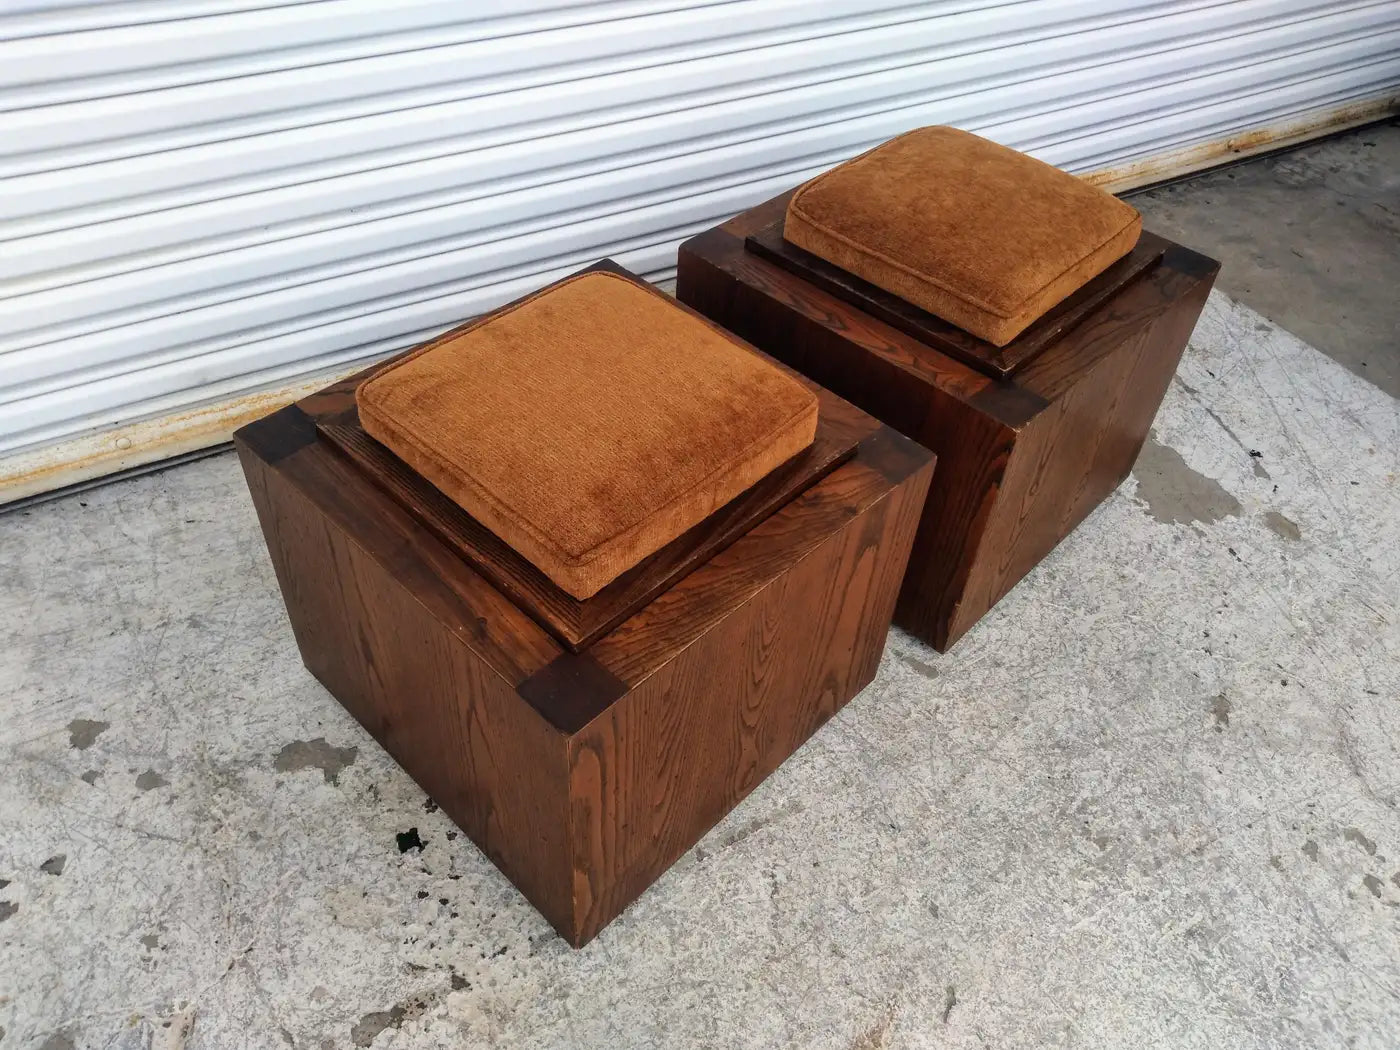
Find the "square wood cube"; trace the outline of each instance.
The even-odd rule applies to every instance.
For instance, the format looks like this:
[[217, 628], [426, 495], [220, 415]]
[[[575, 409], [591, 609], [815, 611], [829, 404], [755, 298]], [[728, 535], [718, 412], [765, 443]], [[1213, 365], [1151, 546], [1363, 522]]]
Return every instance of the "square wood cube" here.
[[815, 439], [804, 451], [587, 598], [571, 595], [363, 430], [355, 397], [369, 373], [339, 383], [238, 431], [235, 440], [302, 657], [308, 668], [467, 834], [573, 946], [590, 940], [869, 681], [878, 665], [934, 462], [928, 451], [805, 378], [818, 403]]
[[1136, 458], [1216, 277], [1218, 262], [1147, 232], [1133, 250], [1003, 346], [985, 342], [793, 245], [782, 236], [790, 193], [764, 203], [682, 244], [676, 294], [685, 303], [936, 453], [939, 460], [898, 604], [895, 622], [945, 652], [1125, 478]]

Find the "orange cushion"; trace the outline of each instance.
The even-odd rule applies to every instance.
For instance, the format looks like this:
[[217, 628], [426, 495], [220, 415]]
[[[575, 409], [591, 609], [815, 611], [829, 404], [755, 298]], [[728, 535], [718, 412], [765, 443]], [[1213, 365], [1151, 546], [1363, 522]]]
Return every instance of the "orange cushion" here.
[[713, 512], [813, 442], [818, 402], [812, 390], [729, 335], [656, 292], [614, 273], [591, 272], [568, 279], [390, 364], [361, 385], [356, 395], [363, 428], [575, 598], [585, 598]]
[[1133, 249], [1141, 230], [1141, 216], [1128, 204], [1068, 173], [1019, 152], [951, 127], [928, 127], [909, 132], [832, 169], [801, 187], [792, 197], [786, 213], [784, 237], [797, 246], [995, 345], [1005, 345], [1039, 316]]

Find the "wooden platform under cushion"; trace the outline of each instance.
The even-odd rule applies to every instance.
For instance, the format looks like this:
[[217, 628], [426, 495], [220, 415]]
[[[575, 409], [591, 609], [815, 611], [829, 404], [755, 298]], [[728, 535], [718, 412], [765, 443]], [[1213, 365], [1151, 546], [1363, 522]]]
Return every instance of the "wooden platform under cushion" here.
[[820, 399], [815, 443], [745, 492], [590, 597], [575, 598], [376, 441], [361, 428], [353, 395], [364, 375], [337, 384], [321, 403], [337, 422], [317, 423], [318, 434], [351, 460], [378, 486], [572, 651], [581, 650], [855, 454], [858, 443], [879, 428], [875, 420], [806, 380]]
[[303, 660], [307, 666], [573, 946], [590, 940], [865, 685], [876, 673], [933, 465], [930, 453], [833, 396], [822, 393], [822, 419], [843, 436], [826, 447], [834, 451], [855, 436], [855, 450], [722, 544], [692, 547], [679, 573], [575, 652], [487, 575], [494, 570], [465, 552], [473, 539], [433, 525], [345, 447], [355, 423], [352, 379], [240, 429], [235, 441]]

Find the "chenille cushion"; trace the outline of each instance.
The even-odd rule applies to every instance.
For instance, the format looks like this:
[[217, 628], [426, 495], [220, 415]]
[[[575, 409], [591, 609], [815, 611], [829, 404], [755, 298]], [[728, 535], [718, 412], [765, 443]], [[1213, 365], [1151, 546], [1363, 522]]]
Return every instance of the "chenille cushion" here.
[[801, 187], [789, 201], [783, 236], [793, 244], [997, 346], [1005, 345], [1042, 314], [1133, 249], [1142, 228], [1136, 209], [1060, 169], [967, 132], [947, 127], [928, 127], [909, 132], [832, 169]]
[[357, 398], [363, 428], [575, 598], [585, 599], [813, 443], [818, 401], [810, 389], [734, 338], [656, 293], [615, 274], [595, 271], [568, 279], [385, 367], [360, 386]]

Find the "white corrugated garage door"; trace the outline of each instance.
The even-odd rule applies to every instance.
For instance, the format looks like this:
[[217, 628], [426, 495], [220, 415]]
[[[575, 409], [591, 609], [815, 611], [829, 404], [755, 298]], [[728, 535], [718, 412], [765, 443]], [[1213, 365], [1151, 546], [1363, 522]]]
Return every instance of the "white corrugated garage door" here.
[[1290, 0], [1062, 0], [1058, 2], [791, 0], [569, 2], [565, 0], [324, 0], [291, 4], [262, 0], [0, 1], [0, 500], [213, 441], [299, 383], [404, 346], [606, 254], [654, 278], [669, 276], [678, 240], [871, 145], [921, 123], [955, 123], [1077, 171], [1159, 171], [1172, 155], [1203, 166], [1232, 134], [1265, 128], [1254, 141], [1384, 114], [1400, 84], [1400, 3]]

